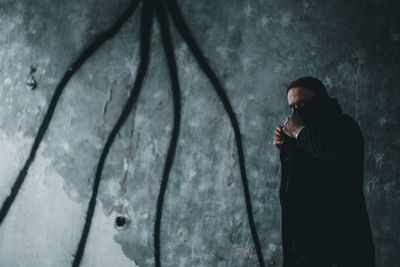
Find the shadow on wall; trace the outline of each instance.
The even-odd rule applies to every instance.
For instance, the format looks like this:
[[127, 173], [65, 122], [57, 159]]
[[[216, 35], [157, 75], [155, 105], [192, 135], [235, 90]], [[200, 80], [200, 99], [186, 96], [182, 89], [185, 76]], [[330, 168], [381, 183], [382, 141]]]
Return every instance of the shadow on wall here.
[[[96, 199], [101, 179], [102, 170], [109, 151], [117, 135], [131, 111], [140, 93], [143, 81], [147, 71], [149, 59], [151, 31], [154, 12], [158, 20], [161, 33], [161, 37], [168, 65], [173, 97], [174, 111], [174, 125], [167, 156], [163, 172], [161, 184], [157, 202], [156, 217], [154, 228], [154, 254], [156, 266], [161, 266], [160, 255], [160, 230], [164, 197], [167, 186], [169, 175], [174, 159], [179, 134], [181, 115], [180, 89], [177, 68], [170, 33], [170, 28], [168, 24], [167, 10], [173, 22], [200, 66], [212, 84], [229, 118], [234, 132], [239, 161], [246, 208], [251, 232], [260, 266], [265, 266], [261, 248], [254, 220], [243, 151], [242, 139], [238, 121], [227, 96], [219, 80], [211, 68], [192, 35], [185, 21], [175, 0], [167, 1], [156, 0], [152, 1], [142, 1], [140, 45], [140, 63], [134, 84], [129, 97], [124, 106], [123, 110], [108, 137], [98, 162], [92, 193], [87, 211], [85, 223], [79, 244], [75, 254], [72, 266], [76, 267], [80, 265], [89, 233], [96, 205]], [[133, 0], [127, 9], [111, 28], [100, 34], [83, 52], [74, 63], [70, 66], [57, 86], [43, 120], [39, 128], [29, 155], [12, 187], [11, 192], [2, 205], [0, 212], [0, 225], [1, 225], [18, 194], [42, 140], [49, 126], [58, 102], [64, 89], [71, 78], [85, 62], [105, 42], [113, 38], [127, 20], [133, 15], [139, 4], [139, 0]], [[27, 83], [30, 89], [34, 90], [37, 85], [34, 76], [36, 69], [32, 67]], [[117, 227], [124, 227], [129, 220], [124, 217], [118, 217], [116, 221]]]

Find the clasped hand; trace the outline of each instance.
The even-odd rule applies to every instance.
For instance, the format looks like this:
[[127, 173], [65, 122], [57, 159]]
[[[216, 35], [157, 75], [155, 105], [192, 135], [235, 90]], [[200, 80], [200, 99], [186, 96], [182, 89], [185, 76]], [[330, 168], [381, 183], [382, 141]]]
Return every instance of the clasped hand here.
[[276, 128], [274, 136], [274, 140], [273, 144], [279, 149], [279, 145], [283, 144], [285, 140], [283, 132], [284, 133], [288, 136], [294, 138], [296, 137], [296, 135], [300, 129], [304, 127], [304, 125], [302, 121], [298, 115], [298, 113], [294, 112], [287, 118], [283, 127], [279, 125]]
[[293, 138], [295, 138], [298, 132], [304, 125], [297, 112], [293, 112], [286, 120], [283, 130], [287, 135]]

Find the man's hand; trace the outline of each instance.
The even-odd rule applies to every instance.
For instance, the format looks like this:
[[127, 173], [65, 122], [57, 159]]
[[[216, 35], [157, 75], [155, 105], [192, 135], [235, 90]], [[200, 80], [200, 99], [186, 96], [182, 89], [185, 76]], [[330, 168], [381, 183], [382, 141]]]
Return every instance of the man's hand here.
[[275, 132], [274, 137], [273, 145], [277, 148], [280, 149], [280, 145], [283, 145], [285, 141], [285, 134], [284, 134], [282, 126], [278, 125], [276, 128]]
[[295, 112], [291, 114], [286, 120], [283, 130], [289, 137], [296, 138], [296, 135], [300, 129], [304, 127], [304, 125], [302, 121], [296, 112]]

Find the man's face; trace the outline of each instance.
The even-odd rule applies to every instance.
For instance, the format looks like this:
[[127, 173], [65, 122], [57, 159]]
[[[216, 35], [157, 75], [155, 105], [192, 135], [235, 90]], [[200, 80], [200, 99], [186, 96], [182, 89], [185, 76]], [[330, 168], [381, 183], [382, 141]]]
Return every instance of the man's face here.
[[288, 97], [288, 103], [289, 107], [292, 111], [293, 112], [299, 108], [305, 106], [308, 100], [312, 99], [315, 95], [315, 92], [309, 89], [302, 87], [294, 87], [290, 89], [289, 89], [287, 97]]

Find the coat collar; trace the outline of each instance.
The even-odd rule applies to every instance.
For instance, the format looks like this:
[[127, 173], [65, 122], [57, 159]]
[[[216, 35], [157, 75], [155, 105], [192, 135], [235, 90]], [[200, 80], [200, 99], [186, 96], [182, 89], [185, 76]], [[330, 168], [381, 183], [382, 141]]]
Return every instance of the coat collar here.
[[328, 126], [337, 121], [341, 117], [343, 113], [341, 108], [336, 98], [327, 97], [323, 97], [316, 100], [314, 107], [309, 115], [310, 117], [309, 121], [310, 121], [309, 125], [312, 126], [321, 127]]
[[332, 119], [335, 118], [339, 117], [343, 113], [341, 108], [336, 98], [327, 97], [325, 101], [323, 107], [323, 111], [325, 116], [331, 117]]

